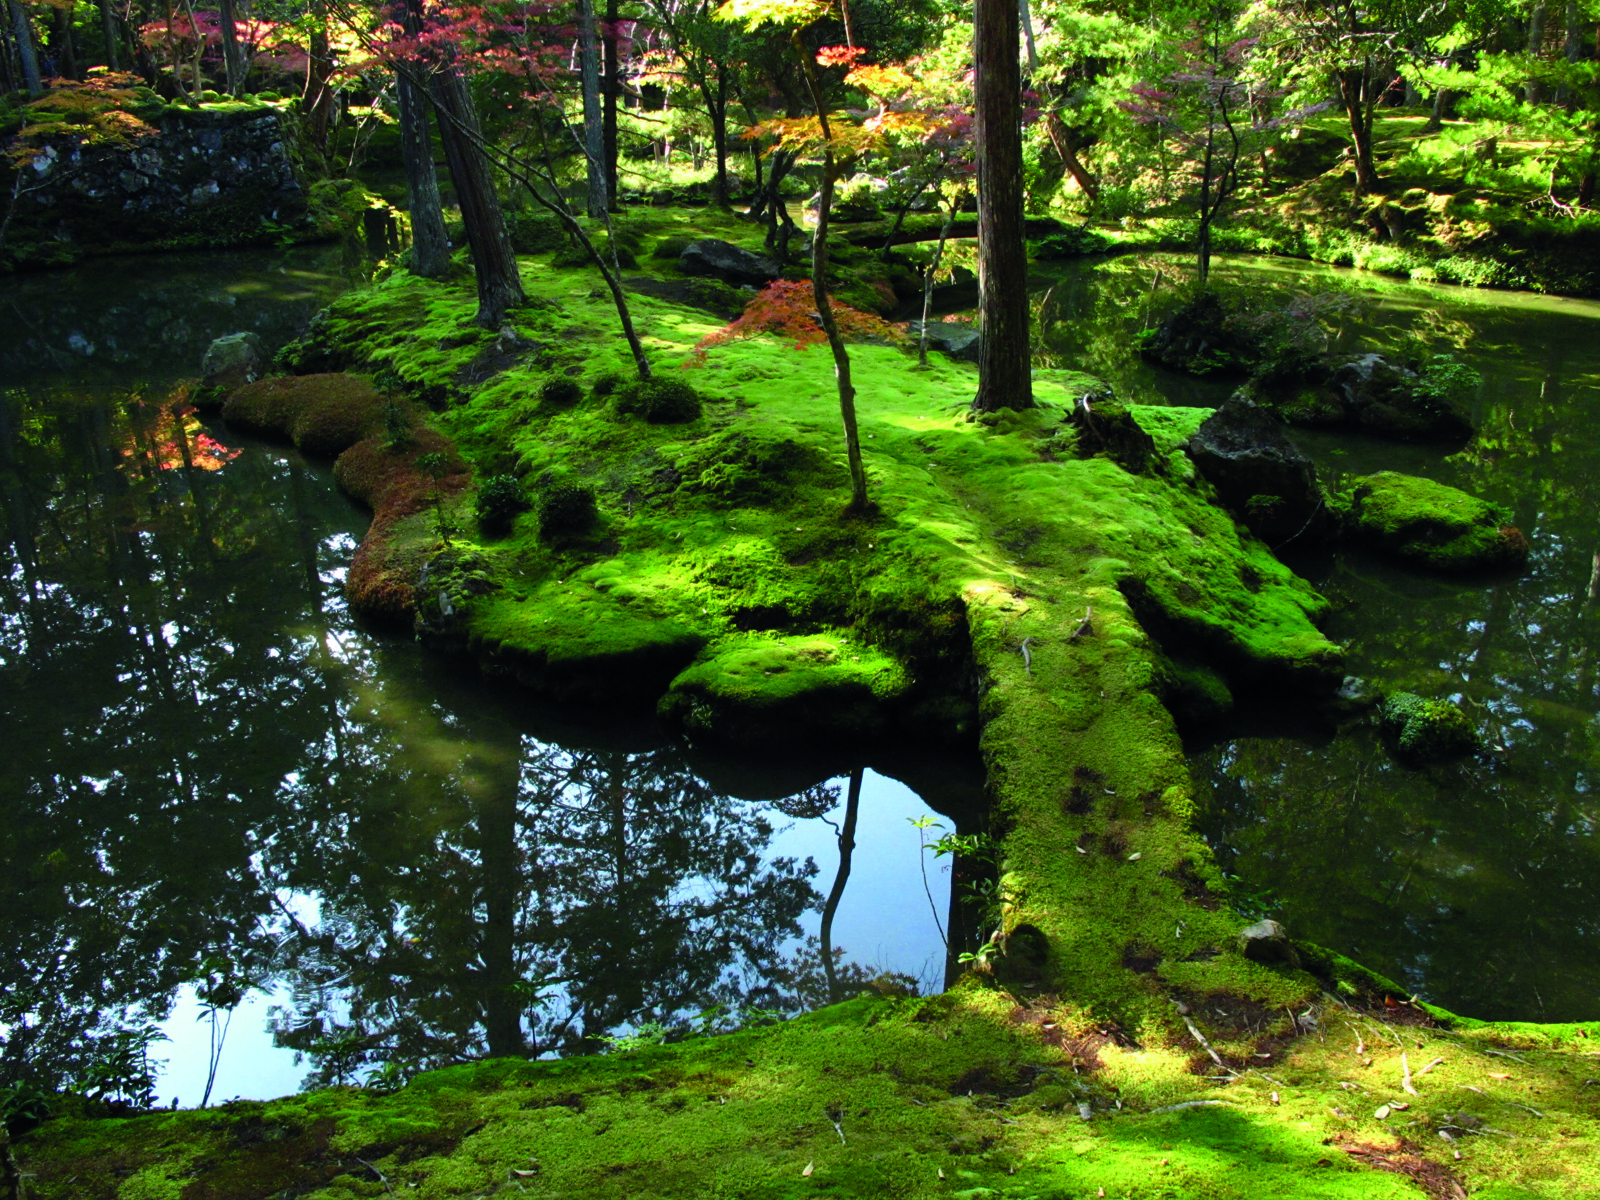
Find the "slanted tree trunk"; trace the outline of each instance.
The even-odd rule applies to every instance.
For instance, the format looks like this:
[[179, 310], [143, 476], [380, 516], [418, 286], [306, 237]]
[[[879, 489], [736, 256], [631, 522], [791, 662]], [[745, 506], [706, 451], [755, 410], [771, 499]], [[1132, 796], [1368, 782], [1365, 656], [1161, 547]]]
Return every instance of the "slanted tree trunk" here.
[[476, 274], [479, 306], [475, 322], [491, 329], [503, 323], [508, 309], [525, 301], [516, 260], [507, 235], [489, 161], [484, 152], [472, 98], [463, 78], [448, 66], [435, 72], [429, 81], [430, 95], [441, 113], [440, 134], [462, 216]]
[[834, 881], [824, 905], [820, 933], [820, 945], [823, 969], [829, 994], [828, 1003], [836, 1003], [844, 999], [837, 979], [832, 942], [832, 925], [850, 874], [863, 774], [863, 769], [858, 767], [850, 775], [844, 820], [838, 839], [840, 858]]
[[812, 57], [802, 38], [803, 29], [796, 29], [791, 40], [800, 58], [806, 83], [824, 139], [824, 163], [817, 227], [812, 238], [812, 285], [819, 318], [833, 355], [842, 423], [844, 428], [852, 493], [849, 509], [864, 513], [869, 507], [866, 478], [861, 452], [855, 405], [855, 393], [848, 350], [838, 329], [827, 288], [828, 249], [827, 240], [832, 198], [838, 170], [829, 120], [816, 79]]
[[227, 90], [230, 95], [236, 97], [242, 93], [248, 73], [248, 64], [243, 54], [238, 34], [236, 14], [236, 0], [219, 0], [219, 20], [226, 76]]
[[1023, 175], [1019, 46], [1019, 13], [1016, 0], [976, 0], [974, 40], [978, 209], [979, 309], [980, 334], [979, 385], [973, 404], [978, 411], [1031, 407], [1030, 333], [1023, 214]]
[[19, 0], [7, 0], [13, 35], [16, 42], [25, 85], [30, 95], [36, 97], [42, 95], [43, 89], [29, 18]]
[[604, 157], [603, 119], [599, 94], [600, 62], [593, 0], [579, 0], [580, 58], [587, 188], [587, 213], [592, 218], [602, 218], [607, 211], [609, 204]]

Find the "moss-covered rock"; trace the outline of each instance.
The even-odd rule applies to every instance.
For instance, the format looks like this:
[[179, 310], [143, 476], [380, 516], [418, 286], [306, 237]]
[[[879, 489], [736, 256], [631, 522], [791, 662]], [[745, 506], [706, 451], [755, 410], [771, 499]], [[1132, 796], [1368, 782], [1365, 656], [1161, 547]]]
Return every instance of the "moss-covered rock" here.
[[382, 428], [385, 400], [364, 377], [340, 373], [268, 378], [236, 388], [222, 403], [222, 416], [232, 425], [251, 432], [288, 437], [302, 452], [319, 457], [334, 457]]
[[1449, 701], [1426, 699], [1413, 693], [1399, 692], [1386, 697], [1379, 710], [1380, 727], [1389, 743], [1402, 759], [1421, 764], [1458, 757], [1473, 752], [1479, 745], [1476, 731], [1470, 720], [1457, 705]]
[[1503, 509], [1452, 487], [1428, 479], [1387, 471], [1356, 479], [1341, 501], [1341, 514], [1347, 535], [1411, 562], [1434, 570], [1455, 572], [1519, 568], [1527, 562], [1529, 545]]

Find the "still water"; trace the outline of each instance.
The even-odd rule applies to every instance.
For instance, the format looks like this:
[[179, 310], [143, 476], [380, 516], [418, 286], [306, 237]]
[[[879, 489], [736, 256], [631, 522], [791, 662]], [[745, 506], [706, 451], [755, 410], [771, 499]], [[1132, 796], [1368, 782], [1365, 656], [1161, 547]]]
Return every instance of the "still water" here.
[[[1224, 285], [1248, 288], [1306, 316], [1328, 348], [1453, 353], [1483, 374], [1471, 409], [1479, 434], [1461, 453], [1353, 436], [1295, 431], [1327, 484], [1385, 468], [1425, 475], [1508, 506], [1534, 548], [1523, 574], [1460, 580], [1422, 573], [1361, 553], [1323, 553], [1290, 563], [1338, 605], [1326, 632], [1349, 647], [1349, 670], [1383, 688], [1453, 699], [1472, 717], [1487, 748], [1479, 757], [1419, 771], [1394, 763], [1367, 720], [1335, 730], [1301, 715], [1249, 716], [1192, 744], [1191, 764], [1205, 800], [1203, 830], [1251, 910], [1281, 918], [1294, 934], [1333, 947], [1455, 1011], [1486, 1019], [1574, 1020], [1600, 1017], [1600, 699], [1596, 677], [1600, 616], [1600, 304], [1519, 294], [1394, 283], [1373, 275], [1276, 260], [1227, 258], [1216, 272]], [[1038, 280], [1034, 298], [1040, 365], [1080, 365], [1112, 380], [1123, 397], [1146, 403], [1217, 404], [1236, 383], [1202, 381], [1150, 368], [1128, 353], [1128, 337], [1161, 313], [1163, 288], [1189, 271], [1182, 259], [1149, 255], [1060, 268]]]
[[490, 1054], [559, 1054], [603, 1049], [607, 1039], [787, 1015], [828, 1001], [817, 935], [840, 857], [837, 833], [854, 780], [860, 782], [854, 863], [831, 928], [841, 992], [886, 975], [925, 991], [944, 986], [951, 883], [911, 820], [973, 821], [982, 787], [977, 763], [693, 760], [641, 714], [597, 720], [541, 710], [526, 694], [491, 686], [404, 638], [363, 629], [344, 608], [341, 578], [368, 516], [336, 491], [327, 466], [166, 413], [160, 403], [217, 334], [249, 328], [281, 343], [350, 279], [336, 253], [297, 250], [99, 264], [7, 284], [3, 299], [21, 316], [0, 334], [0, 476], [11, 554], [0, 592], [1, 827], [0, 1082], [139, 1077], [147, 1061], [170, 1062], [153, 1086], [159, 1102], [280, 1095], [309, 1077], [326, 1083]]

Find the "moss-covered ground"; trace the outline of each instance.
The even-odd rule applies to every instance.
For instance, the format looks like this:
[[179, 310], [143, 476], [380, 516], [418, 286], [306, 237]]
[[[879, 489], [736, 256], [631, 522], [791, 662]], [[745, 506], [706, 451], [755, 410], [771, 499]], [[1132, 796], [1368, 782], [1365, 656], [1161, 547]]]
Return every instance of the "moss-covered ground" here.
[[[419, 628], [431, 639], [558, 697], [651, 700], [694, 741], [765, 745], [926, 737], [973, 739], [988, 764], [1000, 899], [989, 960], [941, 998], [856, 1000], [787, 1024], [671, 1047], [556, 1063], [500, 1062], [430, 1074], [391, 1095], [339, 1090], [209, 1112], [45, 1124], [16, 1147], [39, 1196], [187, 1197], [529, 1194], [556, 1197], [1006, 1196], [1025, 1197], [1540, 1195], [1594, 1191], [1597, 1028], [1484, 1026], [1412, 1003], [1394, 986], [1312, 946], [1268, 964], [1244, 956], [1223, 879], [1191, 825], [1192, 790], [1171, 708], [1193, 690], [1315, 697], [1341, 679], [1341, 654], [1316, 629], [1325, 602], [1219, 508], [1178, 447], [1200, 413], [1135, 409], [1157, 451], [1137, 473], [1102, 455], [1082, 456], [1067, 414], [1099, 381], [1066, 372], [1038, 374], [1038, 409], [972, 420], [973, 368], [870, 343], [851, 349], [873, 513], [851, 515], [830, 358], [769, 335], [694, 351], [719, 321], [668, 299], [675, 272], [662, 266], [633, 310], [658, 374], [691, 380], [707, 401], [695, 420], [665, 425], [619, 415], [611, 397], [629, 359], [598, 278], [540, 257], [523, 260], [531, 302], [498, 331], [475, 328], [470, 282], [428, 283], [400, 272], [332, 306], [289, 362], [370, 372], [381, 387], [437, 405], [434, 424], [484, 476], [514, 473], [536, 497], [575, 487], [596, 497], [593, 520], [541, 521], [537, 507], [493, 537], [476, 528], [468, 491], [420, 504], [416, 451], [358, 442], [359, 480], [405, 477], [412, 500], [376, 523], [362, 554], [404, 547]], [[633, 224], [639, 241], [682, 235], [683, 216], [667, 212]], [[552, 378], [580, 381], [578, 399], [544, 387]], [[751, 228], [729, 221], [722, 235], [753, 241]]]

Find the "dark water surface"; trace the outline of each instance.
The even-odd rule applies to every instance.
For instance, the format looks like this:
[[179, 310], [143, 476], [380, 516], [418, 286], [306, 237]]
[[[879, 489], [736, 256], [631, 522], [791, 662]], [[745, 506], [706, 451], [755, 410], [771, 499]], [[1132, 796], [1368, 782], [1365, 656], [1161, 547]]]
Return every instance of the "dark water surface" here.
[[155, 1095], [195, 1105], [205, 1090], [215, 1036], [228, 1029], [211, 1098], [283, 1094], [314, 1068], [321, 1080], [359, 1077], [386, 1062], [405, 1070], [482, 1054], [575, 1052], [660, 1026], [723, 1026], [826, 1002], [816, 934], [839, 857], [836, 834], [854, 770], [863, 779], [854, 866], [832, 930], [847, 987], [892, 972], [925, 989], [944, 986], [950, 885], [910, 818], [956, 823], [891, 775], [912, 779], [945, 814], [974, 814], [981, 781], [976, 762], [914, 763], [692, 761], [642, 716], [551, 713], [397, 637], [361, 628], [345, 609], [340, 581], [368, 516], [336, 491], [329, 470], [289, 451], [165, 416], [158, 405], [216, 335], [246, 328], [280, 343], [351, 277], [336, 251], [129, 260], [7, 282], [0, 299], [21, 317], [0, 323], [0, 476], [11, 555], [0, 592], [0, 867], [6, 878], [0, 898], [0, 1089], [18, 1079], [138, 1078], [143, 1030], [165, 1034], [150, 1056], [171, 1061]]
[[[1472, 407], [1479, 434], [1463, 452], [1324, 433], [1295, 432], [1330, 487], [1348, 476], [1387, 468], [1425, 475], [1506, 505], [1534, 546], [1531, 567], [1519, 577], [1455, 579], [1421, 573], [1362, 553], [1327, 554], [1291, 563], [1339, 606], [1326, 632], [1349, 647], [1349, 670], [1383, 688], [1457, 700], [1476, 724], [1488, 749], [1478, 758], [1419, 771], [1395, 763], [1365, 720], [1337, 732], [1293, 715], [1243, 718], [1236, 729], [1192, 747], [1191, 763], [1204, 800], [1203, 832], [1255, 911], [1282, 919], [1296, 935], [1331, 946], [1453, 1010], [1485, 1019], [1573, 1020], [1600, 1017], [1600, 796], [1600, 708], [1596, 672], [1600, 636], [1600, 305], [1584, 301], [1388, 282], [1374, 275], [1275, 260], [1226, 259], [1217, 271], [1224, 284], [1272, 292], [1320, 324], [1332, 349], [1410, 348], [1457, 355], [1484, 375]], [[1052, 271], [1035, 289], [1040, 365], [1080, 365], [1110, 378], [1124, 397], [1147, 403], [1216, 404], [1234, 387], [1153, 370], [1129, 355], [1128, 338], [1148, 322], [1154, 277], [1184, 278], [1184, 260], [1152, 255]]]

